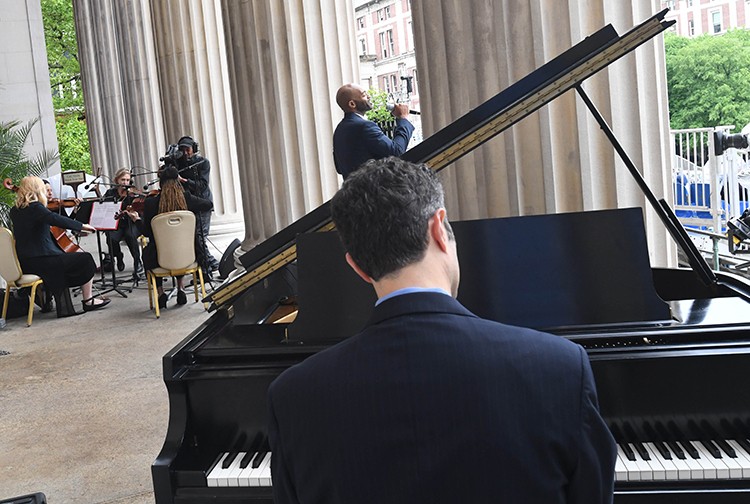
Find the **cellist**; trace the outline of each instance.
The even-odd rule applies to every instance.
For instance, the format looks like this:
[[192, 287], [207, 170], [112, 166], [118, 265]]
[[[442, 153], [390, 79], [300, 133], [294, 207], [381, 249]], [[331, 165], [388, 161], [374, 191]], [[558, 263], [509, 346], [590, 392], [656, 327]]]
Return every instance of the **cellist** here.
[[87, 233], [96, 232], [94, 227], [55, 213], [47, 209], [47, 192], [41, 177], [27, 176], [22, 179], [18, 187], [15, 204], [10, 211], [10, 216], [13, 223], [17, 256], [24, 272], [38, 275], [43, 279], [45, 288], [55, 296], [58, 316], [75, 315], [75, 311], [66, 312], [65, 303], [61, 302], [61, 295], [66, 287], [81, 286], [83, 298], [83, 311], [90, 311], [102, 308], [109, 304], [109, 299], [93, 295], [93, 278], [97, 269], [93, 257], [87, 252], [66, 253], [57, 246], [50, 232], [50, 225]]

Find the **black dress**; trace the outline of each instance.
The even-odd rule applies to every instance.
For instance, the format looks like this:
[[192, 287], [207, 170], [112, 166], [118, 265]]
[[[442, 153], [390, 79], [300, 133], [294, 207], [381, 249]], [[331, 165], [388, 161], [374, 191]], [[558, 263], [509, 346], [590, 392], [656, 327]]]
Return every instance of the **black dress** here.
[[57, 245], [50, 231], [50, 226], [81, 231], [82, 223], [50, 211], [39, 202], [34, 202], [25, 208], [11, 207], [10, 214], [19, 262], [24, 273], [36, 274], [43, 279], [45, 289], [57, 296], [64, 288], [82, 285], [92, 279], [96, 271], [96, 265], [91, 255], [85, 252], [66, 253]]

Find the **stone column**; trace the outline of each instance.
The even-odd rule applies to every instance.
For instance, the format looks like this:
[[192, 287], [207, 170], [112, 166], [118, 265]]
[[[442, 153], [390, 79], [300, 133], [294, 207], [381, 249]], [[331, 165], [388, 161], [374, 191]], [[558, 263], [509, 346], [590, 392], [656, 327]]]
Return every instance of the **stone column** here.
[[[610, 22], [621, 35], [656, 12], [654, 0], [576, 2], [555, 0], [475, 0], [464, 4], [452, 0], [412, 1], [423, 122], [425, 136], [437, 131]], [[675, 262], [664, 229], [575, 91], [568, 92], [441, 172], [447, 190], [449, 213], [456, 219], [465, 219], [603, 209], [638, 205], [646, 208], [646, 223], [652, 263], [656, 266]], [[587, 80], [583, 86], [659, 198], [668, 192], [669, 130], [662, 37], [657, 37]]]
[[134, 181], [138, 186], [151, 180], [158, 165], [158, 155], [164, 151], [164, 133], [151, 22], [148, 0], [137, 0], [126, 2], [118, 0], [74, 0], [74, 10], [93, 169], [110, 178], [121, 167], [129, 167], [135, 176]]
[[[150, 2], [156, 53], [156, 67], [160, 89], [166, 139], [159, 153], [163, 154], [167, 144], [176, 142], [182, 135], [190, 135], [198, 142], [201, 154], [211, 161], [210, 183], [214, 199], [214, 213], [211, 224], [211, 236], [241, 233], [243, 225], [242, 210], [243, 191], [239, 181], [237, 151], [224, 36], [224, 26], [219, 2], [194, 0], [160, 0]], [[220, 257], [222, 251], [208, 245], [214, 256]]]
[[[40, 2], [36, 0], [0, 0], [0, 83], [0, 122], [20, 121], [23, 127], [31, 120], [39, 120], [30, 133], [24, 151], [30, 159], [44, 151], [57, 152], [58, 148], [55, 127], [54, 114]], [[61, 165], [57, 161], [47, 174], [59, 173]]]
[[338, 187], [339, 178], [334, 169], [332, 155], [332, 132], [342, 115], [333, 98], [339, 86], [347, 82], [358, 82], [359, 75], [354, 36], [353, 6], [349, 0], [302, 0], [294, 2], [279, 0], [221, 0], [225, 23], [240, 180], [244, 191], [245, 239], [241, 248], [247, 250], [331, 198]]

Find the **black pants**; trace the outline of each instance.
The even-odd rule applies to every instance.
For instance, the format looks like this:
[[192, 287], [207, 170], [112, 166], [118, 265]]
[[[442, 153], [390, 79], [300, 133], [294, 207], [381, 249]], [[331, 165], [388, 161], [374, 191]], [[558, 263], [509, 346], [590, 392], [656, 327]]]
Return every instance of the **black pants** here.
[[140, 247], [138, 241], [138, 237], [139, 233], [135, 225], [127, 220], [121, 220], [117, 230], [107, 231], [107, 235], [109, 242], [110, 250], [113, 260], [122, 256], [120, 241], [125, 241], [132, 256], [134, 261], [134, 270], [138, 270], [141, 266]]

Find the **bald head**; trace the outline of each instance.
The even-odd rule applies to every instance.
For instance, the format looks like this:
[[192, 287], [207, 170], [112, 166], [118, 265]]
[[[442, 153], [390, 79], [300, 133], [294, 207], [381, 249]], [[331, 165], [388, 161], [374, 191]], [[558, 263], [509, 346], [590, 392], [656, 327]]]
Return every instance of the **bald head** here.
[[344, 113], [355, 112], [363, 113], [366, 112], [372, 108], [367, 90], [357, 84], [349, 83], [340, 87], [336, 94], [336, 102]]

